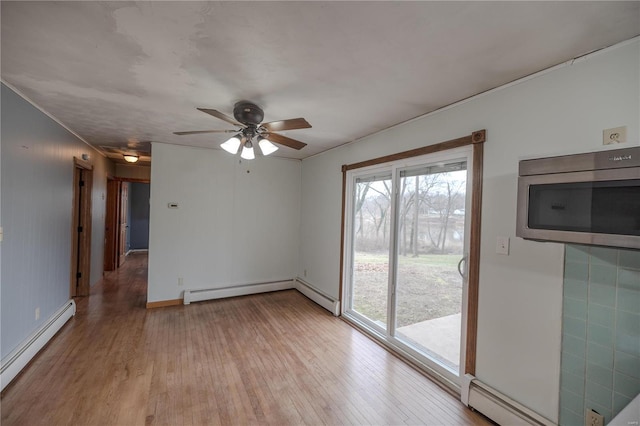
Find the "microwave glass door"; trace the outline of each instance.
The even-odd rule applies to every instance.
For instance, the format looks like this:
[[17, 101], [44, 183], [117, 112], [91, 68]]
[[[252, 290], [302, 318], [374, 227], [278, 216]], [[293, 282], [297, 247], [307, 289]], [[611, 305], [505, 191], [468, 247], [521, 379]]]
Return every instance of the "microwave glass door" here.
[[603, 181], [529, 185], [529, 192], [528, 227], [532, 229], [541, 229], [609, 234], [619, 234], [640, 236], [640, 179], [616, 180]]

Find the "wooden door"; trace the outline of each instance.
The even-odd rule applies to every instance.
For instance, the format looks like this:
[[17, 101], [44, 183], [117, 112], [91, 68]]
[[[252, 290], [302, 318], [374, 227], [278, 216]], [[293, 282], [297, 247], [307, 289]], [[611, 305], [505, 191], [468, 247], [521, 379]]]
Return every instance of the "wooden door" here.
[[72, 246], [70, 292], [71, 297], [80, 296], [88, 296], [90, 292], [91, 235], [92, 214], [91, 209], [92, 204], [91, 200], [92, 192], [92, 167], [90, 163], [76, 158], [74, 160], [73, 195]]
[[119, 214], [120, 218], [119, 243], [119, 247], [118, 268], [125, 262], [128, 249], [127, 244], [128, 222], [127, 224], [128, 201], [128, 182], [121, 182], [120, 191], [120, 205]]
[[119, 256], [119, 220], [120, 190], [121, 182], [112, 179], [108, 179], [107, 184], [106, 212], [105, 225], [105, 238], [104, 261], [104, 271], [112, 271], [117, 268]]

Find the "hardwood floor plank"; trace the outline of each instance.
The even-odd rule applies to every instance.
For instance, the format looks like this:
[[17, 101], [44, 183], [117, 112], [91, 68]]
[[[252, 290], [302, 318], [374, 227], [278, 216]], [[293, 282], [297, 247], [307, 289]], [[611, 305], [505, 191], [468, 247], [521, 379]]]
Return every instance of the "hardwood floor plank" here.
[[364, 335], [293, 290], [146, 310], [147, 258], [145, 254], [130, 255], [122, 269], [108, 273], [102, 283], [91, 289], [91, 297], [77, 299], [77, 313], [2, 394], [1, 425], [232, 425], [241, 424], [302, 425], [382, 424], [481, 425], [490, 424], [487, 420], [465, 408], [456, 398]]

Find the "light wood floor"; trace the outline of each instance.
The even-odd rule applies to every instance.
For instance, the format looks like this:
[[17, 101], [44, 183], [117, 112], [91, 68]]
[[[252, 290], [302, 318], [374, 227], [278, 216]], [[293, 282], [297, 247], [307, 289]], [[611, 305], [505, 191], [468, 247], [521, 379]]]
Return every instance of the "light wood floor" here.
[[90, 425], [273, 424], [383, 424], [478, 425], [489, 424], [485, 419], [467, 409], [455, 398], [353, 328], [317, 306], [294, 290], [150, 310], [145, 310], [147, 256], [133, 253], [119, 271], [108, 274], [102, 284], [95, 286], [90, 297], [77, 300], [77, 314], [3, 393], [1, 403], [2, 426], [43, 424]]

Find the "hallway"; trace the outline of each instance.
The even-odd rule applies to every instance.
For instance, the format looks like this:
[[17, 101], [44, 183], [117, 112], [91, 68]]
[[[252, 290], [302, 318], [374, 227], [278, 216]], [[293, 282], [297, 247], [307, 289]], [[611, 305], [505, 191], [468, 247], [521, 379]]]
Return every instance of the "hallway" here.
[[91, 297], [77, 299], [77, 314], [2, 394], [2, 425], [47, 425], [257, 424], [489, 424], [482, 416], [467, 409], [454, 397], [348, 325], [317, 306], [294, 290], [149, 310], [145, 309], [146, 298], [147, 254], [130, 254], [122, 269], [106, 274], [103, 282], [91, 288]]

